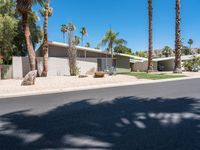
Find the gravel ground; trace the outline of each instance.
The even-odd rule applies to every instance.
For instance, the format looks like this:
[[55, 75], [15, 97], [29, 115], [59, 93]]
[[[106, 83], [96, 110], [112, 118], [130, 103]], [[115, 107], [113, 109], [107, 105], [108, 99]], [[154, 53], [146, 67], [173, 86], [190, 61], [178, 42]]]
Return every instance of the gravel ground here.
[[113, 83], [117, 84], [131, 82], [143, 82], [147, 80], [140, 80], [136, 78], [131, 76], [121, 75], [117, 75], [115, 76], [106, 76], [103, 78], [94, 78], [91, 76], [90, 76], [86, 78], [82, 78], [66, 76], [49, 77], [45, 78], [37, 78], [36, 80], [36, 84], [33, 86], [25, 86], [27, 87], [21, 86], [21, 84], [22, 80], [0, 80], [0, 94], [1, 96], [6, 94], [13, 93], [11, 94], [22, 92], [38, 91], [47, 90], [61, 89], [72, 88], [85, 87], [101, 85], [109, 84], [113, 84]]
[[[61, 91], [64, 89], [72, 89], [81, 88], [79, 87], [85, 88], [93, 86], [99, 86], [116, 84], [120, 85], [121, 84], [131, 83], [135, 84], [142, 83], [148, 83], [149, 81], [153, 82], [150, 80], [142, 79], [138, 79], [132, 76], [124, 75], [118, 75], [114, 76], [106, 76], [103, 78], [93, 78], [93, 76], [90, 76], [86, 78], [82, 78], [66, 76], [49, 77], [45, 78], [37, 78], [36, 80], [36, 84], [33, 86], [27, 86], [25, 87], [21, 86], [22, 79], [14, 80], [16, 79], [8, 80], [0, 80], [0, 97], [2, 96], [3, 97], [11, 94], [12, 95], [29, 92], [36, 92], [34, 93], [45, 91], [50, 91], [57, 90]], [[200, 73], [196, 73], [184, 72], [183, 75], [185, 75], [189, 77], [200, 77]], [[169, 72], [164, 72], [164, 73], [168, 74], [172, 74]]]

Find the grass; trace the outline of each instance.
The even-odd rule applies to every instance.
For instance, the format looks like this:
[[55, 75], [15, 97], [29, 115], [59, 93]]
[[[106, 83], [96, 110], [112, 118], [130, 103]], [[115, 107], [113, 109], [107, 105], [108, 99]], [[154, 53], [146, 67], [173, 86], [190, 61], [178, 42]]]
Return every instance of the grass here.
[[128, 75], [133, 76], [139, 79], [145, 79], [156, 80], [169, 79], [174, 78], [187, 77], [183, 75], [170, 75], [162, 73], [149, 73], [149, 74], [145, 72], [132, 72], [128, 73], [122, 73]]

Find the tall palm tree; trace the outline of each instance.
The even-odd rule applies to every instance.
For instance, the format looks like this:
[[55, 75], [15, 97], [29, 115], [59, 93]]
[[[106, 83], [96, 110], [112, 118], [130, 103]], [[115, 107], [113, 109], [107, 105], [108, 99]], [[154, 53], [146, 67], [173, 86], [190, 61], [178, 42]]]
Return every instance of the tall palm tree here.
[[[87, 31], [86, 27], [82, 27], [80, 32], [81, 34], [82, 47], [83, 45], [84, 47], [84, 41], [83, 43], [84, 37], [85, 36], [87, 35]], [[84, 52], [85, 57], [86, 59], [86, 49]]]
[[192, 47], [193, 42], [194, 43], [193, 39], [189, 39], [188, 42], [189, 46], [190, 44], [190, 50]]
[[82, 46], [84, 45], [83, 41], [84, 43], [84, 36], [88, 35], [87, 34], [87, 30], [86, 27], [82, 27], [80, 32], [81, 34], [81, 38]]
[[66, 24], [62, 24], [61, 27], [61, 31], [63, 34], [63, 42], [66, 43], [66, 32], [68, 32], [68, 26]]
[[85, 46], [86, 47], [90, 47], [90, 45], [91, 45], [88, 41]]
[[104, 37], [100, 43], [100, 45], [104, 46], [108, 44], [108, 48], [107, 48], [109, 52], [110, 54], [111, 52], [111, 56], [113, 60], [113, 49], [114, 45], [124, 44], [128, 43], [123, 39], [119, 39], [119, 37], [118, 39], [119, 33], [117, 33], [113, 32], [111, 28], [106, 32], [106, 33]]
[[47, 77], [48, 69], [48, 17], [52, 16], [52, 8], [49, 8], [50, 2], [50, 0], [46, 0], [46, 2], [44, 6], [44, 8], [39, 11], [40, 13], [44, 18], [44, 23], [43, 28], [44, 32], [43, 30], [44, 34], [43, 47], [43, 70], [42, 75], [43, 77]]
[[153, 27], [153, 22], [152, 24], [153, 20], [152, 22], [153, 18], [153, 13], [152, 0], [148, 0], [148, 9], [149, 25], [149, 43], [148, 58], [148, 68], [147, 72], [152, 72], [153, 70], [153, 63], [152, 58], [153, 56], [152, 57], [153, 51], [153, 37], [152, 33]]
[[38, 3], [43, 4], [43, 0], [17, 0], [17, 5], [16, 7], [18, 11], [22, 16], [22, 19], [24, 32], [26, 43], [27, 48], [28, 52], [29, 60], [30, 64], [30, 68], [31, 70], [35, 70], [36, 69], [35, 60], [35, 53], [32, 41], [31, 40], [31, 36], [30, 29], [28, 21], [28, 16], [31, 11], [32, 7], [33, 4]]
[[181, 37], [180, 22], [180, 0], [176, 0], [176, 29], [175, 38], [176, 36], [175, 43], [175, 62], [174, 73], [182, 73], [181, 60]]

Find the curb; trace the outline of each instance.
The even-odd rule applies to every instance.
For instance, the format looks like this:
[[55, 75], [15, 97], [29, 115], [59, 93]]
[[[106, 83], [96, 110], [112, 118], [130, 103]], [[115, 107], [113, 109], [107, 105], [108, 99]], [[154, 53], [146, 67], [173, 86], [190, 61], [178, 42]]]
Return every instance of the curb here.
[[52, 94], [68, 92], [83, 91], [88, 90], [99, 89], [115, 87], [120, 87], [129, 86], [140, 85], [151, 84], [162, 83], [176, 81], [188, 80], [192, 79], [196, 79], [200, 78], [200, 77], [183, 77], [181, 78], [166, 79], [162, 80], [148, 80], [135, 83], [135, 82], [126, 83], [122, 83], [106, 84], [95, 86], [97, 85], [88, 86], [84, 86], [73, 88], [66, 88], [58, 89], [46, 90], [23, 92], [5, 95], [1, 95], [0, 98], [1, 99], [12, 98], [17, 97], [34, 96], [39, 95]]

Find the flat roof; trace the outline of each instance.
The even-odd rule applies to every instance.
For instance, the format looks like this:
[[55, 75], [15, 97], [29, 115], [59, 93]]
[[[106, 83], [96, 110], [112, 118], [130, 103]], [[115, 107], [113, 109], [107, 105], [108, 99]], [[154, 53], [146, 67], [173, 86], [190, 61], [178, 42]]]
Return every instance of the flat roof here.
[[[194, 58], [195, 57], [199, 57], [200, 55], [200, 54], [195, 54], [197, 55], [187, 55], [181, 56], [181, 60], [190, 60]], [[175, 56], [171, 57], [157, 58], [156, 58], [152, 60], [157, 62], [160, 61], [170, 60], [174, 60], [175, 58]]]
[[[101, 49], [96, 49], [87, 47], [77, 46], [75, 47], [80, 50], [84, 50], [92, 52], [107, 54], [111, 55], [110, 54]], [[115, 55], [127, 57], [134, 59], [140, 60], [144, 60], [145, 61], [149, 59], [145, 58], [133, 55], [118, 53], [112, 53]], [[68, 47], [69, 45], [64, 43], [52, 41], [47, 42], [49, 43], [49, 45], [57, 46], [62, 47]]]

